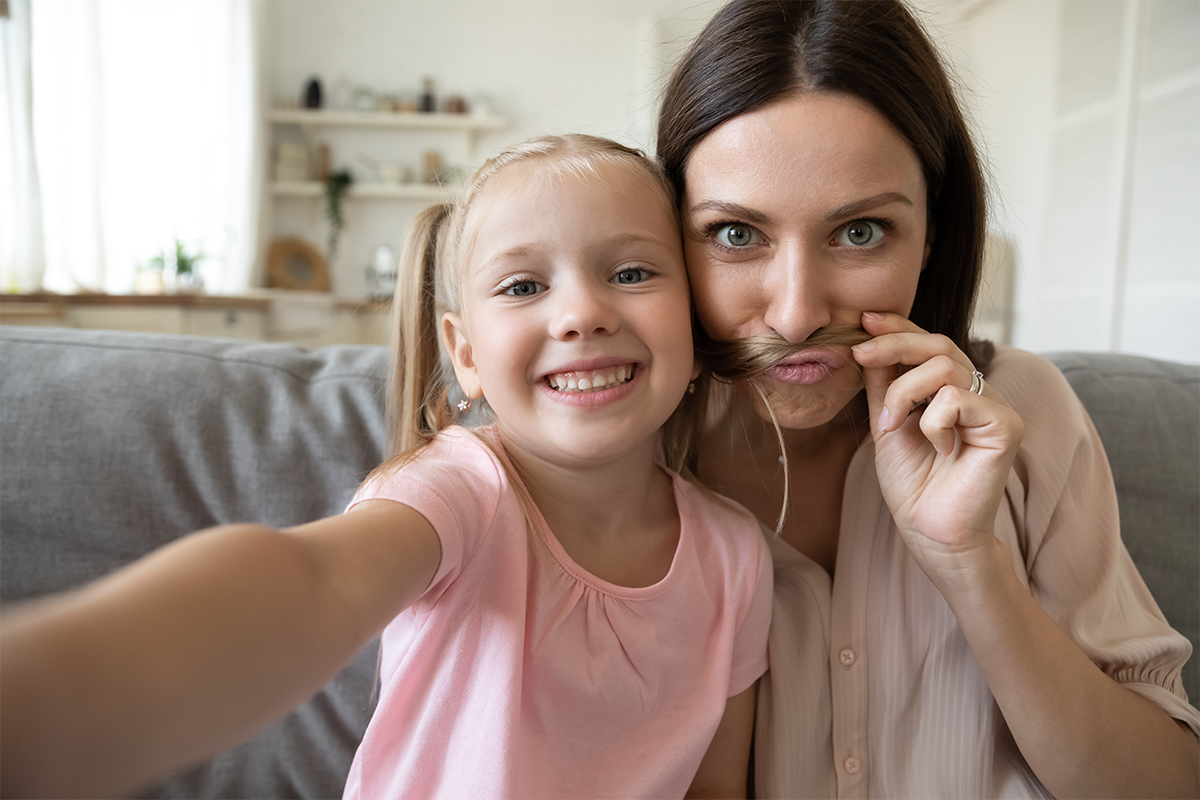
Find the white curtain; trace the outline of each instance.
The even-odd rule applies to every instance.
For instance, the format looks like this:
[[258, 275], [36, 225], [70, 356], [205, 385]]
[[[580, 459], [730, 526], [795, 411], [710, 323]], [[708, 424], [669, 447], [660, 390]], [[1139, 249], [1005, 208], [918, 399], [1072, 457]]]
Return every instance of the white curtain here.
[[33, 155], [32, 94], [30, 67], [30, 45], [29, 0], [10, 0], [8, 17], [0, 20], [0, 94], [0, 234], [0, 292], [29, 292], [40, 288], [45, 265], [42, 243], [41, 210], [38, 177]]
[[[236, 293], [249, 285], [258, 244], [264, 150], [259, 107], [256, 3], [244, 0], [17, 0], [9, 27], [16, 28], [24, 8], [31, 34], [27, 68], [32, 89], [32, 180], [15, 187], [16, 204], [40, 208], [46, 266], [40, 284], [48, 290], [129, 293], [137, 267], [179, 241], [205, 256], [199, 268], [210, 293]], [[13, 269], [26, 283], [37, 274], [33, 257]], [[21, 56], [5, 41], [5, 62]], [[0, 144], [24, 158], [16, 141]], [[14, 105], [11, 89], [6, 105]]]

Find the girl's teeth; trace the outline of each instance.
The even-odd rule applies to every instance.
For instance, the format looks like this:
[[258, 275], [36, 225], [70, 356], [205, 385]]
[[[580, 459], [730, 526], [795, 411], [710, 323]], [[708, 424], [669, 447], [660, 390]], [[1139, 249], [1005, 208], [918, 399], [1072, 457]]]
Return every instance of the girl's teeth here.
[[622, 366], [609, 373], [596, 372], [584, 377], [566, 377], [562, 375], [551, 376], [549, 382], [552, 387], [560, 391], [586, 391], [618, 385], [625, 382], [633, 377], [633, 368], [626, 366]]

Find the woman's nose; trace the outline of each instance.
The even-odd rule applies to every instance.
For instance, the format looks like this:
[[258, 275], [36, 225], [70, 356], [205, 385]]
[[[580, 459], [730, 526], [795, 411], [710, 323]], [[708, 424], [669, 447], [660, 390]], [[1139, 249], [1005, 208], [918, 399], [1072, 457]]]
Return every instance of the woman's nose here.
[[604, 287], [597, 286], [587, 281], [560, 282], [553, 290], [558, 294], [553, 303], [553, 314], [551, 322], [551, 335], [557, 339], [608, 335], [614, 333], [619, 326], [619, 318]]
[[826, 280], [817, 256], [805, 251], [802, 246], [780, 249], [778, 259], [770, 265], [767, 281], [766, 312], [763, 320], [769, 328], [791, 342], [802, 342], [818, 329], [831, 323], [831, 315]]

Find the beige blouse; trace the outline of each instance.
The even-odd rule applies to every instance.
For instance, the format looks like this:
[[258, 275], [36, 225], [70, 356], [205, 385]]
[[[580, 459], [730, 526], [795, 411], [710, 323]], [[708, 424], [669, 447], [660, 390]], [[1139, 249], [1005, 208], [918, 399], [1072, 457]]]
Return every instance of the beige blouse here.
[[[775, 597], [769, 646], [771, 666], [760, 687], [755, 747], [755, 784], [759, 798], [1005, 798], [1050, 797], [1019, 753], [960, 628], [942, 597], [909, 555], [880, 492], [874, 470], [874, 448], [869, 438], [854, 456], [845, 485], [835, 582], [823, 569], [778, 538], [771, 536], [775, 568]], [[1010, 546], [1018, 574], [1039, 602], [1104, 672], [1200, 732], [1200, 713], [1188, 703], [1179, 674], [1191, 651], [1190, 643], [1167, 624], [1121, 542], [1115, 491], [1104, 451], [1089, 418], [1058, 369], [1036, 355], [1000, 347], [986, 378], [1023, 417], [1026, 433], [997, 516], [996, 534]]]

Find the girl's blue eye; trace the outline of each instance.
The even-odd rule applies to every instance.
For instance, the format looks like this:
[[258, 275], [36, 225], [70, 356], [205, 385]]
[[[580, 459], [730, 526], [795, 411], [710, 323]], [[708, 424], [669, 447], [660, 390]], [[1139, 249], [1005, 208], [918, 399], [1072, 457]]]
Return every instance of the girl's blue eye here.
[[714, 236], [719, 243], [729, 247], [739, 248], [761, 243], [761, 236], [752, 226], [741, 223], [730, 223], [719, 226], [714, 232]]
[[646, 280], [650, 277], [650, 273], [646, 270], [641, 268], [628, 268], [622, 270], [614, 277], [613, 282], [619, 284], [634, 284], [642, 282]]
[[520, 297], [527, 297], [537, 294], [542, 288], [535, 281], [525, 280], [515, 282], [505, 287], [504, 293], [511, 296]]
[[852, 221], [842, 228], [837, 236], [839, 244], [855, 247], [868, 247], [878, 244], [885, 234], [884, 227], [878, 222], [871, 220], [861, 219]]

